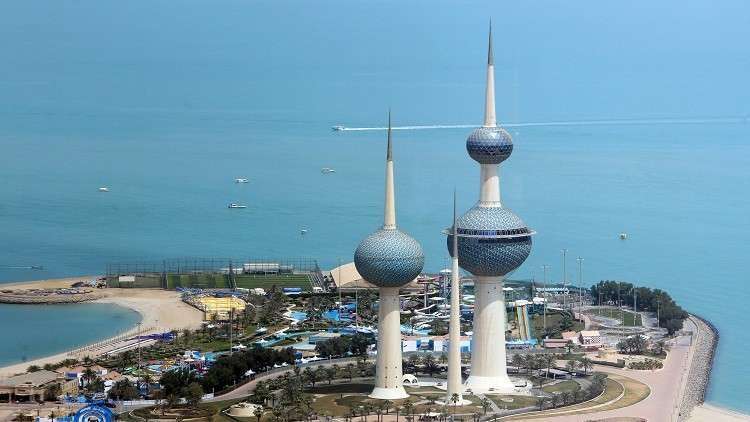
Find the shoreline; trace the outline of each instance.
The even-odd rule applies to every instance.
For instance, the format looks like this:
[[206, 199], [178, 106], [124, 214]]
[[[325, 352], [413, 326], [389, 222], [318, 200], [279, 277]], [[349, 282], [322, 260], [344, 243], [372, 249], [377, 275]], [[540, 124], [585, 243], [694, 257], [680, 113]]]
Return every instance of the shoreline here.
[[[151, 332], [161, 332], [188, 328], [193, 329], [200, 327], [204, 317], [200, 311], [182, 302], [180, 294], [175, 291], [170, 291], [159, 289], [129, 289], [107, 288], [101, 289], [102, 297], [84, 303], [106, 303], [118, 305], [136, 312], [141, 316], [141, 322], [133, 327], [92, 343], [84, 344], [63, 352], [34, 359], [28, 361], [11, 364], [0, 367], [0, 376], [9, 376], [26, 371], [29, 366], [34, 365], [42, 366], [49, 363], [54, 364], [69, 358], [81, 359], [86, 356], [96, 357], [129, 344], [126, 340], [137, 334], [147, 334]], [[77, 281], [89, 280], [93, 277], [76, 277], [71, 278], [44, 280], [4, 284], [16, 288], [50, 288], [65, 287]]]

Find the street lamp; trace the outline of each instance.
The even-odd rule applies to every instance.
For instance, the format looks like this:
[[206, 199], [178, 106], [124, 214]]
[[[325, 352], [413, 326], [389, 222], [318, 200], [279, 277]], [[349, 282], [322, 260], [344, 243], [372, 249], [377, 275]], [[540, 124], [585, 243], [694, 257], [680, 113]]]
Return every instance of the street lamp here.
[[577, 257], [576, 260], [578, 264], [578, 273], [579, 305], [579, 312], [581, 312], [583, 298], [582, 289], [582, 264], [584, 259], [581, 257]]
[[550, 267], [549, 265], [545, 264], [543, 266], [542, 264], [543, 274], [544, 295], [543, 312], [543, 328], [546, 333], [546, 318], [547, 296], [547, 272]]
[[[562, 255], [562, 259], [563, 275], [562, 279], [563, 287], [563, 291], [564, 293], [567, 283], [566, 261], [567, 249], [563, 248], [565, 249], [561, 249]], [[565, 309], [566, 305], [566, 301], [567, 295], [565, 292], [563, 295], [563, 309]]]

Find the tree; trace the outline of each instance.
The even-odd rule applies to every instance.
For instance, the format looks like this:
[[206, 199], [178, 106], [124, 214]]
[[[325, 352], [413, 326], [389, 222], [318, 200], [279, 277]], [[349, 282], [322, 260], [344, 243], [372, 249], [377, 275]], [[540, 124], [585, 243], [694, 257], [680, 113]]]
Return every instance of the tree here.
[[580, 367], [584, 369], [584, 375], [588, 375], [588, 371], [592, 369], [593, 367], [593, 363], [591, 359], [587, 357], [583, 357], [580, 361]]
[[318, 380], [318, 375], [317, 371], [312, 370], [309, 366], [305, 370], [303, 375], [305, 380], [314, 388], [315, 384]]
[[349, 363], [345, 366], [345, 370], [348, 378], [351, 383], [353, 377], [355, 373], [356, 368], [354, 364], [350, 363]]
[[459, 400], [459, 396], [457, 393], [453, 393], [451, 396], [450, 400], [453, 404], [453, 413], [455, 419], [456, 408]]
[[164, 403], [167, 409], [171, 409], [172, 408], [178, 403], [179, 399], [180, 398], [176, 395], [178, 394], [171, 393], [166, 395]]
[[519, 373], [522, 368], [523, 368], [524, 364], [524, 359], [522, 355], [517, 353], [512, 356], [511, 361], [512, 365], [516, 367], [517, 368]]
[[577, 369], [579, 365], [578, 361], [574, 359], [572, 359], [567, 361], [566, 366], [566, 370], [571, 373], [571, 376]]
[[543, 361], [546, 366], [547, 371], [545, 375], [545, 377], [549, 377], [549, 372], [551, 368], [555, 361], [555, 355], [551, 353], [547, 353], [542, 356]]
[[255, 417], [256, 417], [258, 422], [260, 422], [264, 412], [263, 413], [263, 408], [260, 406], [259, 406], [255, 408], [253, 412]]
[[408, 415], [406, 419], [411, 420], [413, 419], [413, 406], [414, 406], [410, 399], [407, 399], [403, 404], [404, 412]]
[[139, 391], [128, 379], [123, 379], [116, 382], [108, 392], [108, 397], [113, 400], [131, 400], [136, 399], [139, 395]]
[[321, 368], [323, 371], [326, 381], [327, 379], [329, 386], [332, 382], [336, 377], [337, 372], [336, 368], [330, 367], [326, 367], [328, 368]]
[[42, 369], [37, 365], [31, 365], [27, 368], [27, 372], [34, 373], [32, 372], [36, 372]]
[[186, 368], [182, 368], [165, 372], [160, 379], [160, 383], [164, 392], [167, 396], [171, 394], [178, 395], [183, 391], [181, 390], [197, 380], [195, 373], [191, 370]]
[[255, 389], [252, 396], [252, 402], [257, 404], [261, 404], [261, 405], [265, 404], [268, 399], [271, 395], [271, 391], [268, 386], [266, 382], [260, 380], [256, 385]]
[[432, 354], [428, 354], [423, 361], [424, 368], [427, 373], [431, 376], [436, 372], [440, 370], [435, 359], [433, 355]]
[[183, 389], [183, 394], [189, 406], [193, 408], [197, 407], [201, 400], [204, 392], [201, 386], [198, 382], [192, 382]]
[[490, 400], [486, 397], [482, 397], [482, 398], [480, 401], [480, 405], [482, 408], [484, 416], [485, 415], [487, 414], [487, 410], [491, 407]]

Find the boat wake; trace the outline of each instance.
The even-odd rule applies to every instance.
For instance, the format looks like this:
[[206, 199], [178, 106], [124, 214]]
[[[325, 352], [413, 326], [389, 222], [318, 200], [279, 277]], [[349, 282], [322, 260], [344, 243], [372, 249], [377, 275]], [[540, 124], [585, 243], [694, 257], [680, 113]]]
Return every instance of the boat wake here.
[[[622, 119], [600, 120], [553, 121], [510, 123], [500, 125], [507, 128], [538, 127], [571, 126], [605, 126], [628, 125], [665, 125], [688, 124], [706, 124], [729, 123], [746, 123], [750, 122], [750, 118], [746, 117], [723, 117], [719, 118], [696, 118], [674, 119]], [[454, 125], [428, 125], [394, 126], [391, 130], [418, 130], [441, 129], [454, 129], [475, 128], [480, 125], [475, 124], [458, 124]], [[332, 129], [336, 131], [377, 131], [386, 130], [388, 127], [354, 127], [336, 126]]]

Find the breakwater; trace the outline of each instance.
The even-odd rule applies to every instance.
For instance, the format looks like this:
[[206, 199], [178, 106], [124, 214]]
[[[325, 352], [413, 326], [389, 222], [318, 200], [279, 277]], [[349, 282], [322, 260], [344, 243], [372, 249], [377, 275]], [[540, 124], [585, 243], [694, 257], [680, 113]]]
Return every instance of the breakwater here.
[[22, 289], [20, 290], [4, 290], [0, 291], [0, 303], [11, 304], [52, 304], [79, 303], [93, 300], [101, 298], [102, 294], [90, 289]]
[[694, 351], [691, 358], [687, 381], [682, 399], [680, 405], [678, 421], [683, 421], [688, 419], [693, 409], [704, 402], [716, 349], [718, 344], [719, 336], [718, 330], [708, 321], [691, 313], [689, 319], [697, 328], [696, 332], [693, 337], [694, 345]]

